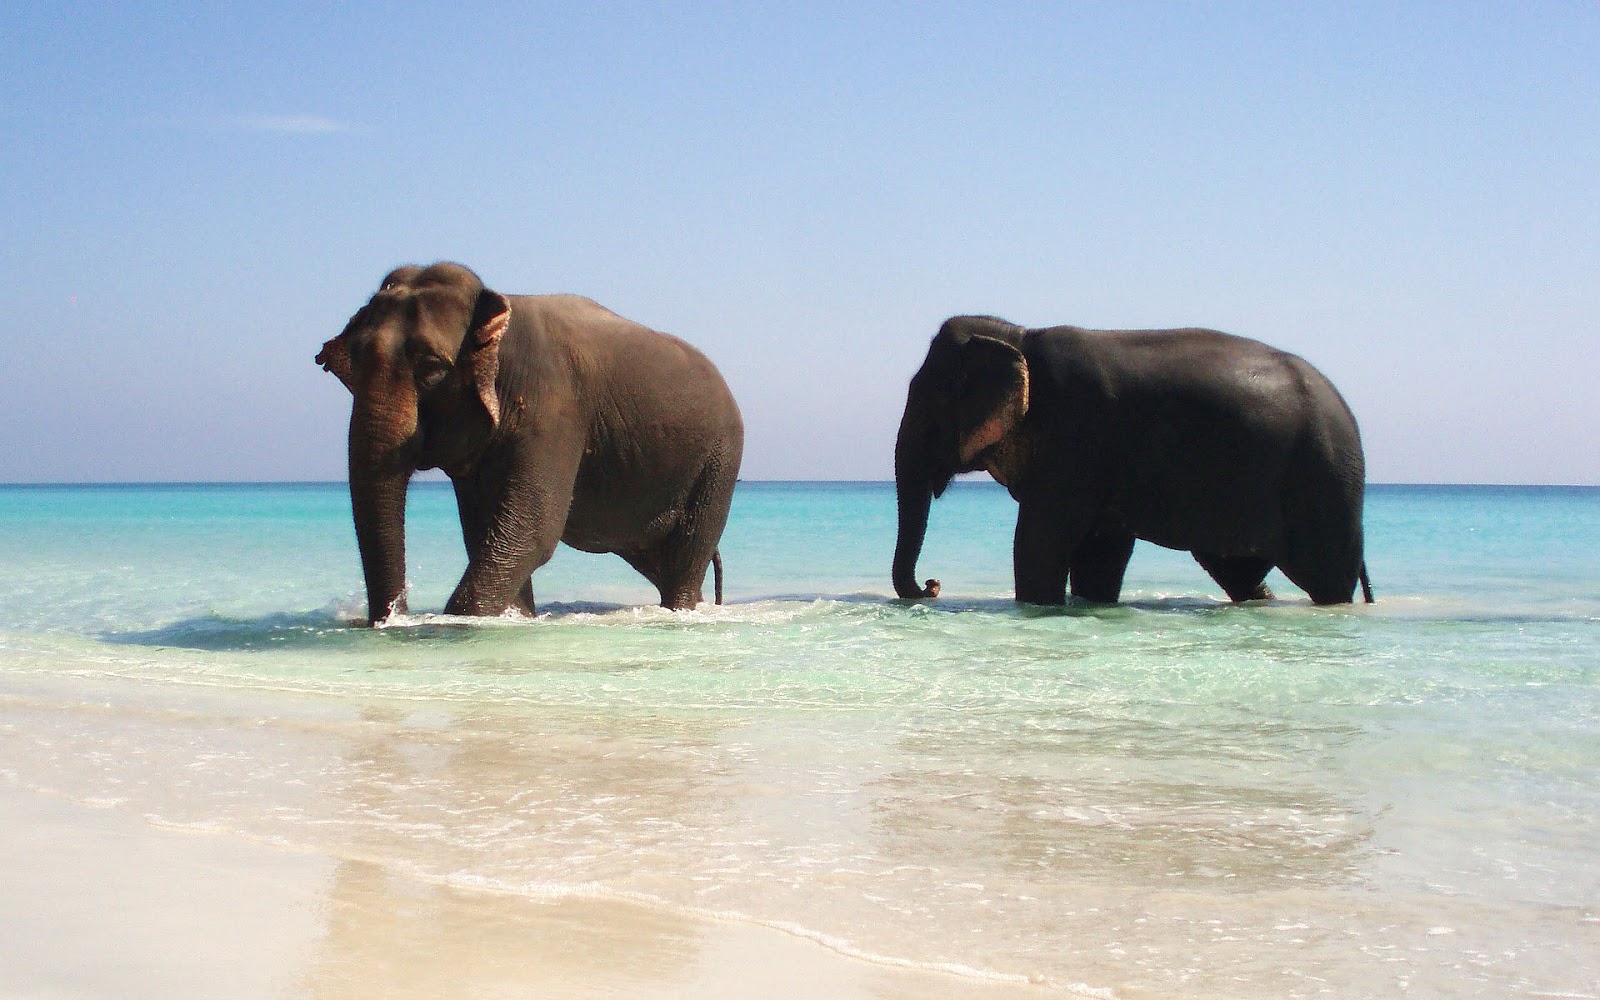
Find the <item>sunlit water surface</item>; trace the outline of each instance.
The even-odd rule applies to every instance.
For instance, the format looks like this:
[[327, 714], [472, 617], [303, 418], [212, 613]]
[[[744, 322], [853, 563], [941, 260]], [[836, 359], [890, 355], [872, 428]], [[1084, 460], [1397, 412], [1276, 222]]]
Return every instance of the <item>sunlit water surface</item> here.
[[863, 958], [1109, 996], [1600, 995], [1600, 490], [1377, 487], [1368, 495], [1368, 559], [1379, 604], [1318, 610], [1275, 574], [1276, 603], [1231, 607], [1188, 556], [1141, 545], [1120, 607], [1022, 608], [1010, 601], [1011, 499], [992, 484], [959, 483], [936, 505], [920, 574], [943, 579], [944, 599], [916, 605], [891, 600], [894, 491], [885, 484], [741, 484], [723, 546], [728, 604], [678, 614], [647, 606], [654, 594], [617, 559], [565, 551], [535, 576], [538, 618], [469, 622], [436, 616], [465, 564], [451, 493], [443, 484], [413, 485], [409, 526], [412, 617], [379, 631], [350, 626], [365, 610], [343, 486], [0, 487], [0, 781], [174, 824], [328, 853], [447, 884], [548, 898], [580, 894], [765, 924]]

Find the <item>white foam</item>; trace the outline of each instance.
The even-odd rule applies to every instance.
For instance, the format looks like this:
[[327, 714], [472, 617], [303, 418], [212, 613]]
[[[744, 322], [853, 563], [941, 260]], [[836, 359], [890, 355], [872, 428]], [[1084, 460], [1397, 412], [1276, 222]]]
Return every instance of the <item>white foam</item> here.
[[738, 911], [721, 910], [675, 903], [644, 893], [617, 889], [596, 884], [567, 885], [548, 883], [531, 883], [513, 887], [492, 878], [457, 874], [438, 880], [453, 887], [515, 895], [535, 900], [581, 899], [628, 903], [671, 914], [705, 920], [758, 926], [810, 942], [848, 958], [884, 967], [937, 973], [978, 981], [1024, 985], [1048, 985], [1096, 1000], [1114, 1000], [1114, 991], [1073, 983], [1055, 983], [1043, 975], [1008, 973], [960, 963], [917, 960], [887, 955], [858, 947], [846, 938], [811, 928], [795, 922], [755, 917]]

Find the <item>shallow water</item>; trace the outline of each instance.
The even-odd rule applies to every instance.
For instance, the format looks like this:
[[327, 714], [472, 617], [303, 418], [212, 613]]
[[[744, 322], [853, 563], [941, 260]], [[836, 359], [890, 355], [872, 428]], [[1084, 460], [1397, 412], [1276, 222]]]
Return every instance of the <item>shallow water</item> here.
[[943, 579], [943, 600], [907, 605], [888, 596], [895, 499], [888, 484], [741, 484], [723, 547], [728, 605], [675, 613], [643, 605], [654, 595], [620, 560], [565, 551], [535, 576], [539, 616], [469, 623], [436, 615], [465, 564], [448, 486], [414, 485], [409, 526], [412, 618], [379, 631], [348, 627], [365, 609], [343, 486], [0, 487], [0, 780], [176, 824], [313, 849], [450, 884], [543, 897], [598, 895], [775, 926], [853, 955], [1108, 996], [1600, 995], [1600, 490], [1376, 487], [1368, 497], [1368, 560], [1379, 604], [1318, 610], [1275, 574], [1276, 603], [1231, 607], [1188, 556], [1141, 545], [1120, 607], [1019, 608], [1009, 599], [1012, 501], [992, 484], [959, 483], [936, 505], [919, 574]]

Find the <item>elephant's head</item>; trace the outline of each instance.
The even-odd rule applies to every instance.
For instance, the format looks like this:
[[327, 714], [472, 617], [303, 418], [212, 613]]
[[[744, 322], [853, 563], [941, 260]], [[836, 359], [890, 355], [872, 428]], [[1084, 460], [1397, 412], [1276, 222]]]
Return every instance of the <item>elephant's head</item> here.
[[376, 294], [318, 354], [315, 361], [338, 378], [354, 395], [348, 445], [352, 508], [367, 589], [369, 621], [376, 622], [404, 609], [405, 548], [404, 525], [406, 486], [414, 470], [461, 465], [472, 460], [486, 445], [501, 419], [496, 387], [500, 339], [509, 322], [510, 304], [504, 296], [484, 288], [477, 276], [461, 265], [441, 263], [426, 267], [399, 267], [385, 278]]
[[892, 579], [898, 596], [908, 599], [937, 596], [940, 582], [929, 579], [925, 588], [916, 582], [916, 564], [924, 539], [931, 500], [941, 495], [956, 473], [988, 469], [1005, 483], [1018, 468], [1017, 430], [1029, 406], [1028, 365], [1020, 349], [1024, 329], [991, 317], [955, 317], [945, 322], [931, 344], [926, 360], [912, 379], [896, 444], [895, 463], [899, 521]]

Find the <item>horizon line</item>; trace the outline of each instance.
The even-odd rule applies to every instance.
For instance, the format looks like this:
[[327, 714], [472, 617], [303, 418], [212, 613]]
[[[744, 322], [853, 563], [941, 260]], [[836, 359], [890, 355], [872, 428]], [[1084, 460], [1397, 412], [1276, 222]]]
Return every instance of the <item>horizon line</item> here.
[[[347, 479], [236, 479], [190, 480], [137, 479], [130, 480], [34, 480], [0, 481], [0, 488], [140, 487], [259, 486], [346, 486]], [[1527, 482], [1368, 481], [1367, 487], [1418, 487], [1600, 489], [1600, 483]], [[817, 479], [768, 478], [739, 478], [736, 483], [756, 485], [894, 485], [894, 479], [839, 478]], [[1000, 487], [999, 483], [991, 480], [958, 478], [951, 485], [986, 485]], [[412, 479], [412, 484], [450, 485], [448, 478]]]

